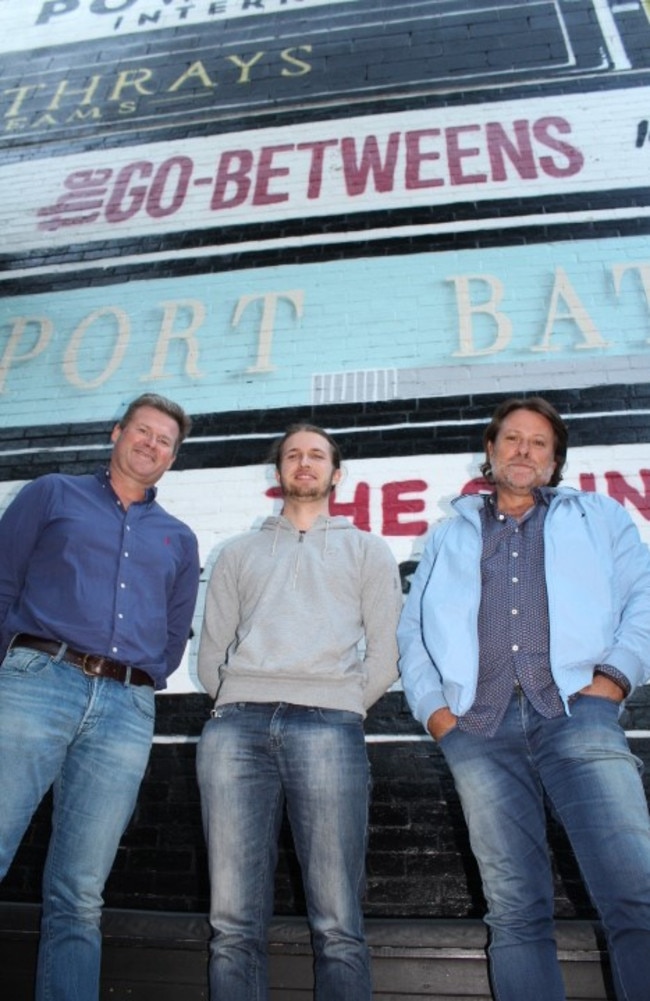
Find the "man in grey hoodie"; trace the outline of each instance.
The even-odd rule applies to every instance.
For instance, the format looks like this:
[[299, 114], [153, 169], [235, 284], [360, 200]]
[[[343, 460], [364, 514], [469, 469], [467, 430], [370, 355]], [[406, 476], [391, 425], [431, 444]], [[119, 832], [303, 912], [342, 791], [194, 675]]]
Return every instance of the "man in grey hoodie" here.
[[290, 427], [276, 445], [272, 456], [284, 503], [280, 517], [268, 517], [260, 528], [225, 545], [211, 574], [199, 653], [199, 678], [216, 703], [198, 744], [197, 765], [211, 882], [210, 992], [212, 1001], [267, 1001], [268, 991], [266, 948], [268, 923], [272, 913], [278, 835], [285, 803], [301, 868], [315, 955], [315, 997], [321, 1001], [370, 1001], [372, 990], [361, 903], [364, 886], [370, 778], [362, 724], [366, 711], [397, 678], [396, 626], [402, 602], [398, 566], [383, 540], [355, 528], [345, 517], [329, 517], [329, 496], [341, 477], [339, 445], [322, 429], [302, 423]]

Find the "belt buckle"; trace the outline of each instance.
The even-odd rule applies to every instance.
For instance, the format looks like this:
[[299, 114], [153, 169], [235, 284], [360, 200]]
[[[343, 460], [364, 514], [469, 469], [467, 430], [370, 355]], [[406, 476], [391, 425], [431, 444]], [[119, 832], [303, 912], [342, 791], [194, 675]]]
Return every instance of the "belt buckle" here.
[[97, 673], [92, 670], [92, 665], [96, 660], [96, 656], [91, 654], [87, 653], [83, 655], [81, 662], [81, 668], [83, 673], [87, 676], [95, 677]]

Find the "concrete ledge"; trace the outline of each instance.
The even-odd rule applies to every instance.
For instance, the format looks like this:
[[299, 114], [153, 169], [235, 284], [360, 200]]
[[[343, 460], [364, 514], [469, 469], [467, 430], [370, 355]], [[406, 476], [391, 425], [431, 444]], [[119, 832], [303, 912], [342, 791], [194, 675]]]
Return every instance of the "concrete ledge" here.
[[[486, 935], [482, 922], [473, 920], [407, 919], [367, 919], [367, 932], [372, 954], [374, 993], [378, 1001], [406, 1001], [418, 998], [439, 1001], [490, 1001], [485, 955]], [[207, 946], [210, 930], [205, 915], [106, 909], [104, 916], [104, 945], [101, 1001], [207, 1001]], [[559, 921], [557, 928], [558, 947], [567, 989], [567, 1001], [605, 1001], [614, 997], [609, 986], [608, 966], [602, 952], [598, 926], [584, 921]], [[31, 1001], [40, 909], [36, 905], [0, 902], [0, 968], [3, 972], [3, 996], [15, 1001]], [[304, 919], [279, 917], [272, 922], [269, 945], [271, 1001], [312, 1001], [312, 960], [309, 931]]]

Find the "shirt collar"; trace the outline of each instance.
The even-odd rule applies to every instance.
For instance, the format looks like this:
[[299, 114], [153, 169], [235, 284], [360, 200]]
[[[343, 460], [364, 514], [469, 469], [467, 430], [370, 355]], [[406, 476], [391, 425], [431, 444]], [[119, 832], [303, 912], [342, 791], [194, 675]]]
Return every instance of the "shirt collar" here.
[[[532, 489], [535, 504], [542, 504], [548, 507], [554, 494], [554, 488], [546, 486]], [[486, 512], [496, 519], [498, 515], [496, 500], [496, 491], [484, 496], [484, 505]]]
[[[103, 487], [107, 487], [114, 492], [110, 482], [110, 470], [108, 466], [96, 468], [95, 475]], [[146, 488], [144, 499], [137, 503], [151, 504], [156, 498], [157, 488], [154, 486]]]

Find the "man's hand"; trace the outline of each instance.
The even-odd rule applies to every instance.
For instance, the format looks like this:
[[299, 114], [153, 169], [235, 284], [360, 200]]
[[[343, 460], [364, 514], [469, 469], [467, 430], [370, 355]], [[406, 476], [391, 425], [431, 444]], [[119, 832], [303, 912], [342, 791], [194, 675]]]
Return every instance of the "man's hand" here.
[[591, 695], [609, 699], [616, 702], [622, 702], [625, 694], [622, 688], [614, 681], [609, 677], [600, 673], [595, 673], [592, 680], [591, 684], [580, 690], [580, 694]]
[[446, 706], [432, 713], [427, 722], [427, 729], [434, 740], [438, 741], [448, 733], [457, 724], [457, 718]]

